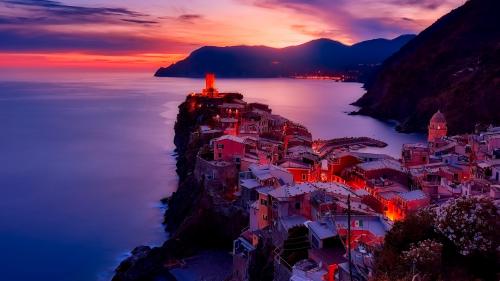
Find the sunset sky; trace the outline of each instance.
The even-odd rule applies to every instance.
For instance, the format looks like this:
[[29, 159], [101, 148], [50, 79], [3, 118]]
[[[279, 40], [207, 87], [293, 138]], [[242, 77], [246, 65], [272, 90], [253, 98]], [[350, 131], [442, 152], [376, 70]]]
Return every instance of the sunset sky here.
[[330, 38], [348, 44], [375, 38], [391, 38], [408, 33], [418, 33], [442, 15], [464, 3], [464, 0], [313, 0], [306, 1], [292, 0], [125, 0], [0, 0], [0, 67], [124, 67], [153, 69], [159, 66], [164, 66], [183, 58], [193, 50], [204, 45], [264, 45], [279, 47], [299, 44], [320, 37]]

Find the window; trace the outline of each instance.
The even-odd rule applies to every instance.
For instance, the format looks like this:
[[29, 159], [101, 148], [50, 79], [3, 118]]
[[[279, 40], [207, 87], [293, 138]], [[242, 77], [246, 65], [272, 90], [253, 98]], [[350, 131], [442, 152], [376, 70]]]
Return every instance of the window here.
[[267, 215], [263, 215], [263, 217], [262, 217], [264, 221], [267, 221], [268, 218]]
[[218, 158], [222, 158], [222, 153], [218, 153]]
[[411, 152], [408, 150], [404, 150], [403, 152], [403, 156], [406, 160], [410, 160], [411, 158]]
[[236, 157], [235, 160], [236, 163], [240, 163], [241, 161], [242, 160], [238, 157]]
[[306, 174], [302, 174], [302, 181], [306, 181], [307, 177], [307, 175]]
[[267, 200], [263, 199], [261, 199], [260, 203], [261, 201], [261, 205], [267, 206]]
[[224, 148], [224, 144], [217, 144], [217, 148], [219, 149], [223, 149]]
[[301, 205], [301, 203], [299, 202], [295, 202], [295, 209], [298, 209], [296, 210], [300, 209]]

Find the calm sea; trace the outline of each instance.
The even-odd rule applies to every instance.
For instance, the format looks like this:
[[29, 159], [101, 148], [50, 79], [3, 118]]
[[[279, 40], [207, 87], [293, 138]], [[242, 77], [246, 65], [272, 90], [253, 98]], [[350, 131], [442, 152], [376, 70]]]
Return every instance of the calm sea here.
[[[173, 128], [178, 106], [188, 92], [200, 90], [204, 83], [198, 79], [168, 78], [153, 78], [150, 73], [85, 73], [77, 72], [55, 73], [0, 73], [0, 275], [2, 280], [22, 281], [29, 280], [73, 281], [108, 280], [114, 267], [136, 245], [158, 245], [167, 238], [161, 227], [161, 206], [158, 200], [172, 193], [176, 187], [175, 162], [173, 155]], [[424, 140], [421, 135], [396, 134], [391, 125], [367, 117], [350, 116], [345, 113], [356, 109], [348, 104], [357, 99], [363, 92], [360, 84], [286, 79], [249, 79], [221, 80], [216, 81], [219, 90], [238, 91], [245, 95], [247, 101], [257, 101], [270, 104], [274, 112], [304, 124], [310, 128], [315, 138], [326, 138], [364, 135], [384, 140], [391, 145], [383, 151], [398, 157], [402, 143]]]

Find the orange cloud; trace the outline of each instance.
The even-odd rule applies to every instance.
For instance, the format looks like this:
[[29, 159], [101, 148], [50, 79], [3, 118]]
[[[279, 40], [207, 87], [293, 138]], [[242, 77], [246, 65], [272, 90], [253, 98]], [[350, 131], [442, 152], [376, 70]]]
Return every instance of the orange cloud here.
[[61, 53], [57, 54], [49, 53], [0, 53], [0, 61], [2, 61], [2, 67], [11, 68], [79, 68], [100, 69], [104, 68], [115, 69], [144, 69], [153, 70], [164, 65], [168, 65], [185, 57], [185, 54], [156, 54], [152, 53], [148, 54], [124, 55], [111, 56], [103, 55], [95, 55], [76, 53]]

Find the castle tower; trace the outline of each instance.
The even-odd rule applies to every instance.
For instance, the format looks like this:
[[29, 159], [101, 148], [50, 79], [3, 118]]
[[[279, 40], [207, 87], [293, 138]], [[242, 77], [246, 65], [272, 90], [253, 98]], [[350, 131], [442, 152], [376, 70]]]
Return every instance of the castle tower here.
[[207, 73], [205, 79], [206, 85], [205, 89], [215, 89], [215, 74], [213, 73]]
[[215, 74], [213, 73], [207, 73], [205, 77], [205, 83], [206, 85], [204, 90], [203, 88], [203, 95], [211, 97], [216, 97], [218, 96], [218, 92], [216, 88], [215, 87]]
[[428, 142], [434, 142], [437, 140], [447, 136], [447, 125], [446, 120], [443, 114], [438, 110], [432, 117], [429, 124], [428, 129]]

